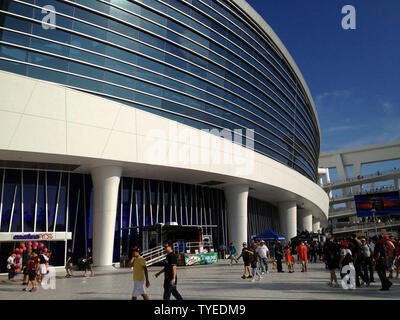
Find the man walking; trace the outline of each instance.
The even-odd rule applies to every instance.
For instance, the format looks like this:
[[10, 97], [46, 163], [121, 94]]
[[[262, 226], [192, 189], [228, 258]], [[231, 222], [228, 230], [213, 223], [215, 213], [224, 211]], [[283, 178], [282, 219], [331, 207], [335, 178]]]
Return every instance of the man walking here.
[[241, 278], [244, 279], [246, 279], [246, 273], [248, 273], [249, 274], [247, 278], [252, 278], [251, 272], [250, 269], [250, 255], [249, 251], [247, 247], [247, 243], [245, 242], [243, 242], [243, 246], [242, 251], [238, 259], [240, 259], [240, 257], [243, 257], [244, 267], [244, 272]]
[[375, 245], [374, 250], [374, 255], [373, 264], [374, 264], [382, 285], [381, 291], [388, 291], [391, 286], [392, 286], [392, 282], [389, 281], [386, 276], [386, 269], [385, 271], [386, 264], [386, 260], [384, 246], [384, 241], [381, 235], [378, 239], [375, 235], [372, 239]]
[[164, 248], [167, 253], [166, 259], [164, 261], [164, 269], [154, 275], [157, 277], [162, 273], [166, 274], [165, 275], [164, 282], [164, 289], [163, 300], [170, 300], [171, 293], [177, 300], [184, 300], [180, 294], [177, 289], [177, 272], [176, 268], [177, 264], [177, 260], [175, 255], [173, 251], [172, 243], [168, 242], [164, 242]]
[[67, 253], [67, 258], [65, 268], [67, 273], [65, 277], [69, 278], [73, 276], [72, 271], [73, 270], [72, 265], [72, 249], [70, 248], [68, 248]]
[[[28, 267], [27, 265], [29, 278], [28, 281], [27, 286], [24, 290], [26, 291], [35, 292], [37, 291], [37, 283], [36, 278], [38, 274], [39, 270], [39, 257], [36, 252], [37, 251], [33, 251], [31, 256], [28, 262]], [[32, 287], [29, 291], [29, 283], [33, 284], [32, 285]]]
[[264, 240], [261, 240], [260, 244], [257, 248], [256, 251], [260, 259], [261, 274], [264, 274], [264, 265], [265, 267], [265, 272], [268, 273], [269, 273], [268, 268], [268, 258], [270, 258], [270, 255], [268, 247], [266, 245]]
[[91, 277], [94, 277], [93, 264], [93, 256], [91, 250], [91, 248], [88, 248], [87, 251], [87, 255], [86, 257], [84, 277], [86, 277], [87, 271], [89, 270], [91, 274]]
[[132, 296], [132, 300], [137, 300], [137, 298], [140, 294], [144, 300], [150, 300], [146, 292], [144, 285], [144, 281], [146, 278], [146, 288], [149, 288], [150, 284], [148, 277], [148, 272], [145, 259], [140, 255], [138, 247], [135, 246], [133, 249], [133, 258], [129, 261], [128, 266], [131, 267], [133, 266], [133, 276], [134, 286]]
[[23, 276], [23, 281], [22, 285], [27, 285], [29, 280], [28, 262], [31, 257], [32, 251], [33, 250], [29, 249], [23, 254], [22, 263], [22, 269], [24, 277]]

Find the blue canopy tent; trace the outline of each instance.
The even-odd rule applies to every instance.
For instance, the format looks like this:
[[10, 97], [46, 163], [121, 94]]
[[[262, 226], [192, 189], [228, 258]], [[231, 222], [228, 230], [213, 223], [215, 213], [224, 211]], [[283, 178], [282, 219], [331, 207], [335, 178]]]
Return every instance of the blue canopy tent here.
[[259, 240], [285, 240], [287, 239], [283, 236], [279, 234], [274, 232], [271, 230], [265, 230], [265, 231], [258, 235], [254, 237], [254, 240], [258, 241]]

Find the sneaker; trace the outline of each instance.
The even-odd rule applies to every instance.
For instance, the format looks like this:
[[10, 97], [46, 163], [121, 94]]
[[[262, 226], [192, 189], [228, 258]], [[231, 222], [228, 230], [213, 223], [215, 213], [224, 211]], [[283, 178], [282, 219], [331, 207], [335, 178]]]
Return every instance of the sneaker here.
[[268, 274], [271, 272], [267, 271], [265, 272]]
[[262, 272], [260, 273], [263, 275], [266, 273]]
[[23, 289], [21, 290], [23, 291], [29, 291], [27, 287]]
[[35, 287], [30, 290], [28, 291], [32, 292], [36, 292], [37, 290], [37, 288]]
[[255, 279], [253, 277], [250, 282], [255, 282]]
[[244, 275], [243, 274], [241, 278], [243, 279], [246, 279], [246, 276]]
[[327, 285], [331, 287], [333, 286], [333, 283], [332, 282], [328, 282], [328, 284]]
[[336, 282], [334, 285], [335, 288], [339, 288], [340, 287], [339, 283]]
[[254, 278], [250, 275], [246, 278], [250, 279]]

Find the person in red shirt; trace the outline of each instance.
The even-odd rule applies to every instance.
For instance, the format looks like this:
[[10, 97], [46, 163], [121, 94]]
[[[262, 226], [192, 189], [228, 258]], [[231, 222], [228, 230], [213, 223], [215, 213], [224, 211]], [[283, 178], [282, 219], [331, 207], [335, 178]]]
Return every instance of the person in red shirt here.
[[297, 251], [299, 257], [302, 265], [302, 269], [301, 272], [307, 272], [307, 256], [308, 250], [306, 246], [305, 246], [303, 242], [300, 242], [302, 243], [298, 246]]
[[293, 273], [294, 271], [294, 259], [292, 255], [291, 256], [291, 251], [289, 247], [287, 245], [285, 248], [285, 259], [287, 263], [289, 273]]
[[[29, 260], [28, 261], [27, 266], [29, 278], [27, 283], [27, 287], [23, 290], [25, 291], [36, 292], [37, 290], [37, 283], [36, 279], [39, 269], [40, 258], [39, 257], [35, 251], [33, 251], [31, 256]], [[33, 284], [32, 285], [32, 287], [29, 291], [29, 283]]]

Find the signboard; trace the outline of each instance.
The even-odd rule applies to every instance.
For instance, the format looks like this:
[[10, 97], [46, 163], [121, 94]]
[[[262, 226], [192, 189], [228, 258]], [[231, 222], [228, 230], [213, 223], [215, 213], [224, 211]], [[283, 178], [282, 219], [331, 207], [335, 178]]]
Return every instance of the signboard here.
[[200, 265], [216, 263], [218, 262], [218, 254], [216, 253], [203, 253], [199, 254], [185, 254], [185, 265]]
[[356, 195], [354, 198], [356, 206], [357, 217], [368, 217], [382, 215], [396, 215], [400, 214], [400, 203], [399, 192], [387, 192], [371, 194], [361, 195]]
[[9, 233], [7, 232], [1, 232], [0, 235], [0, 241], [24, 241], [28, 240], [47, 241], [56, 241], [71, 240], [72, 238], [72, 233], [70, 232], [42, 232], [36, 233], [32, 232], [28, 233], [14, 232]]
[[356, 237], [366, 237], [367, 235], [367, 233], [365, 232], [358, 232], [360, 233], [356, 233]]

